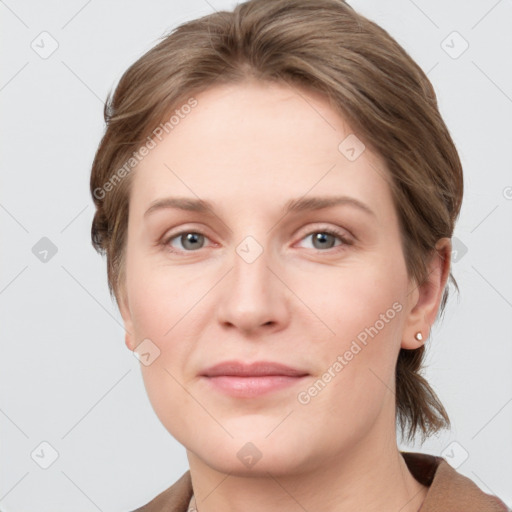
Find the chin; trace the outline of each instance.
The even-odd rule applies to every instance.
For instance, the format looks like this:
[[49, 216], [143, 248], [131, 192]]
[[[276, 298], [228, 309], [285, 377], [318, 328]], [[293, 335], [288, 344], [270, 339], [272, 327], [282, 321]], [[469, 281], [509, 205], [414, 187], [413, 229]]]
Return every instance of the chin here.
[[299, 466], [284, 455], [273, 456], [268, 454], [262, 454], [262, 458], [252, 465], [247, 465], [235, 458], [223, 456], [220, 460], [216, 457], [203, 459], [205, 463], [216, 471], [232, 476], [247, 477], [258, 477], [267, 478], [271, 475], [275, 477], [284, 476], [290, 476], [299, 469]]
[[296, 472], [300, 472], [300, 468], [306, 464], [306, 454], [301, 448], [300, 440], [294, 441], [290, 436], [286, 436], [286, 441], [277, 437], [273, 439], [273, 433], [267, 439], [265, 434], [254, 432], [254, 436], [249, 428], [247, 434], [243, 436], [237, 436], [233, 439], [226, 436], [224, 442], [217, 439], [210, 444], [206, 450], [204, 443], [191, 451], [205, 463], [213, 469], [226, 474], [237, 475], [242, 477], [253, 476], [269, 477], [269, 473], [274, 476], [283, 475], [290, 475]]

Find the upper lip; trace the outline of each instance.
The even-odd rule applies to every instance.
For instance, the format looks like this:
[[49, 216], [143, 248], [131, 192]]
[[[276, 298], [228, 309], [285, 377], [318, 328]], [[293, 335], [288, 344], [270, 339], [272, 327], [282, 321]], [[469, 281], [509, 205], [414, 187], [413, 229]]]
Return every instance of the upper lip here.
[[245, 363], [233, 360], [219, 363], [204, 370], [200, 375], [209, 377], [216, 376], [276, 376], [280, 375], [287, 376], [303, 376], [309, 374], [302, 370], [290, 367], [280, 363], [268, 361], [258, 361], [251, 363]]

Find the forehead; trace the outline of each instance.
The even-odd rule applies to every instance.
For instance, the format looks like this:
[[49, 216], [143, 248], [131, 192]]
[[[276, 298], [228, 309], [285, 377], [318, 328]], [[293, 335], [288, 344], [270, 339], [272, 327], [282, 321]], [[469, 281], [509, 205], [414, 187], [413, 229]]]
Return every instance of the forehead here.
[[195, 95], [196, 106], [179, 117], [179, 121], [137, 166], [134, 178], [132, 196], [137, 203], [146, 204], [165, 194], [206, 198], [213, 195], [219, 202], [232, 200], [236, 197], [239, 202], [264, 199], [281, 203], [314, 191], [314, 195], [333, 193], [350, 193], [373, 203], [390, 201], [385, 163], [366, 147], [357, 159], [348, 159], [345, 151], [348, 144], [354, 146], [359, 153], [364, 147], [345, 120], [331, 106], [322, 94], [278, 83], [246, 82], [217, 86]]

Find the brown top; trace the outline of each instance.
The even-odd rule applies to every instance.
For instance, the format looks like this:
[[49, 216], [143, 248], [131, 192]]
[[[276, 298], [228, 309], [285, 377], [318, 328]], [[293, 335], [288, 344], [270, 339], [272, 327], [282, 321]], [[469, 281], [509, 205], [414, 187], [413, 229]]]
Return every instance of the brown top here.
[[[422, 484], [429, 487], [425, 500], [420, 508], [419, 512], [510, 512], [504, 502], [495, 496], [484, 493], [470, 478], [458, 473], [443, 457], [412, 452], [400, 452], [413, 476]], [[176, 482], [145, 505], [132, 512], [187, 512], [193, 493], [189, 469]]]

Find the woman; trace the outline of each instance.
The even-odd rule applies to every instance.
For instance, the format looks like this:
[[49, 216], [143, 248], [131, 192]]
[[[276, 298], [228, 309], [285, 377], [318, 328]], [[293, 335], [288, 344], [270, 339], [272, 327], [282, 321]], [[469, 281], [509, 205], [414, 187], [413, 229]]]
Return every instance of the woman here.
[[419, 374], [430, 329], [447, 301], [450, 272], [451, 238], [462, 201], [464, 176], [456, 149], [438, 110], [434, 90], [421, 69], [383, 29], [361, 16], [341, 0], [252, 0], [236, 7], [233, 12], [220, 12], [182, 25], [127, 70], [105, 110], [107, 129], [92, 166], [91, 191], [97, 208], [92, 227], [93, 246], [107, 255], [109, 289], [116, 299], [126, 327], [126, 347], [138, 354], [148, 396], [161, 423], [186, 449], [191, 471], [138, 511], [290, 510], [431, 512], [435, 510], [506, 511], [504, 502], [483, 492], [440, 457], [398, 451], [396, 427], [405, 438], [426, 437], [450, 425], [448, 415], [429, 384]]

